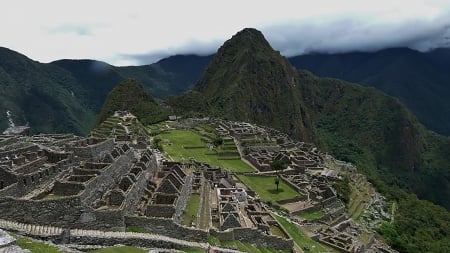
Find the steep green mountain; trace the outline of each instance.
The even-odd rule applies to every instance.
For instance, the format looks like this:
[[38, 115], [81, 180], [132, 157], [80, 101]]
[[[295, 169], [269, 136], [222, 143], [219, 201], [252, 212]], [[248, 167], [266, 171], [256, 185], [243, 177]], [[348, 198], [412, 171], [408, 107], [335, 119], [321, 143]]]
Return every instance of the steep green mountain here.
[[13, 115], [13, 119], [17, 125], [29, 123], [34, 133], [71, 132], [78, 134], [84, 134], [88, 132], [93, 125], [96, 114], [85, 105], [80, 97], [77, 81], [66, 70], [47, 64], [43, 64], [31, 60], [25, 56], [5, 48], [0, 48], [0, 112], [2, 116], [0, 118], [0, 128], [2, 132], [7, 126], [6, 111], [10, 111]]
[[[450, 139], [426, 130], [400, 101], [373, 88], [366, 87], [336, 79], [317, 77], [307, 71], [296, 71], [287, 60], [272, 49], [260, 32], [253, 29], [245, 29], [234, 36], [220, 48], [196, 85], [195, 90], [177, 98], [172, 97], [166, 101], [176, 112], [199, 113], [206, 115], [221, 116], [231, 119], [248, 121], [273, 127], [289, 133], [298, 139], [316, 142], [321, 149], [330, 153], [340, 159], [355, 163], [390, 201], [395, 201], [398, 205], [395, 223], [383, 226], [380, 231], [392, 245], [403, 252], [445, 252], [450, 246], [448, 238], [450, 215], [448, 211], [427, 201], [419, 200], [414, 195], [404, 192], [409, 191], [450, 209]], [[423, 208], [411, 210], [412, 206]]]
[[423, 53], [407, 48], [393, 48], [371, 53], [314, 54], [298, 56], [288, 59], [296, 68], [308, 70], [320, 76], [337, 78], [377, 88], [390, 95], [398, 98], [414, 112], [422, 123], [430, 129], [445, 135], [450, 136], [450, 108], [450, 76], [447, 71], [450, 63], [450, 49], [436, 49], [432, 51]]
[[118, 84], [108, 95], [98, 117], [97, 124], [101, 124], [106, 118], [113, 116], [115, 111], [128, 111], [135, 115], [139, 119], [142, 124], [146, 125], [159, 122], [167, 119], [168, 114], [166, 112], [153, 98], [149, 93], [145, 91], [144, 87], [135, 80], [129, 79]]
[[296, 87], [298, 72], [291, 66], [287, 60], [274, 51], [258, 30], [245, 29], [229, 40], [220, 48], [196, 85], [195, 90], [203, 94], [210, 109], [210, 113], [215, 116], [269, 125], [290, 133], [299, 138], [310, 141], [314, 140], [313, 127], [307, 109], [302, 100], [302, 90]]
[[107, 95], [119, 82], [126, 79], [118, 73], [117, 68], [103, 62], [91, 60], [60, 60], [51, 63], [50, 65], [55, 65], [66, 70], [77, 82], [77, 92], [84, 101], [86, 105], [96, 113], [100, 110]]
[[123, 77], [135, 79], [142, 83], [147, 90], [156, 97], [162, 99], [170, 95], [179, 95], [188, 90], [193, 88], [205, 67], [211, 59], [211, 56], [181, 55], [176, 55], [161, 60], [153, 64], [141, 66], [117, 67], [117, 70]]

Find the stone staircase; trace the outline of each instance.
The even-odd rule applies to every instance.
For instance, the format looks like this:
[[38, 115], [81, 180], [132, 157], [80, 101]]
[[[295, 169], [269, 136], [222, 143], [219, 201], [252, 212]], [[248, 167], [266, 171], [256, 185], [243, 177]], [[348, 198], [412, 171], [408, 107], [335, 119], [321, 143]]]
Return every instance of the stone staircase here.
[[28, 224], [11, 221], [0, 219], [0, 228], [11, 231], [16, 231], [24, 233], [28, 235], [41, 236], [56, 236], [60, 235], [63, 231], [63, 229], [61, 228], [49, 226], [35, 225]]

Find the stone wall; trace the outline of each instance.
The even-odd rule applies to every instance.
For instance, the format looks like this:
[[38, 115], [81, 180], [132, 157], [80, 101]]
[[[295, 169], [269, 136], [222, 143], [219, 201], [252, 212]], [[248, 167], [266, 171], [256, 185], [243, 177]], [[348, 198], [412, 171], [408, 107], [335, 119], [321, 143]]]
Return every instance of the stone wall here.
[[[11, 172], [10, 172], [6, 166], [0, 166], [0, 191], [8, 186], [17, 182], [17, 176]], [[1, 197], [1, 192], [0, 195]]]
[[110, 165], [104, 168], [101, 174], [91, 180], [86, 184], [85, 189], [81, 194], [80, 197], [84, 205], [92, 205], [93, 201], [102, 197], [107, 191], [112, 189], [129, 170], [131, 166], [131, 162], [133, 158], [133, 154], [132, 150], [128, 150], [127, 152], [120, 156]]
[[204, 230], [194, 229], [186, 227], [176, 224], [170, 219], [151, 217], [125, 216], [125, 222], [126, 226], [133, 226], [142, 228], [151, 233], [159, 234], [176, 238], [190, 241], [203, 242], [207, 242], [208, 232]]
[[125, 198], [123, 211], [124, 215], [130, 215], [134, 214], [138, 206], [137, 202], [138, 204], [141, 198], [144, 194], [145, 188], [148, 181], [151, 177], [151, 172], [147, 171], [142, 171], [139, 175], [137, 180], [131, 188], [126, 192], [126, 196]]
[[41, 185], [54, 180], [57, 178], [61, 178], [67, 175], [71, 171], [68, 164], [68, 160], [63, 160], [49, 167], [44, 167], [38, 170], [31, 174], [19, 175], [17, 179], [18, 180], [17, 187], [17, 197], [28, 193], [42, 186]]
[[27, 200], [8, 198], [0, 198], [0, 218], [4, 219], [33, 224], [42, 224], [65, 227], [72, 226], [72, 224], [77, 222], [83, 212], [80, 208], [80, 200], [76, 196], [52, 200]]
[[106, 140], [96, 143], [95, 142], [97, 141], [93, 141], [89, 139], [90, 140], [82, 140], [87, 143], [82, 143], [84, 144], [88, 144], [92, 143], [91, 145], [78, 147], [68, 147], [67, 149], [68, 151], [72, 151], [77, 158], [82, 160], [89, 159], [93, 158], [94, 160], [98, 160], [101, 156], [107, 153], [110, 153], [114, 148], [115, 147], [114, 142], [112, 139]]
[[264, 234], [263, 232], [257, 229], [253, 228], [236, 228], [226, 231], [216, 231], [215, 229], [211, 229], [210, 232], [211, 235], [216, 237], [220, 240], [228, 241], [229, 240], [237, 240], [241, 242], [255, 244], [259, 246], [277, 249], [280, 250], [289, 249], [293, 247], [293, 241], [290, 239], [288, 240], [277, 236]]
[[180, 224], [183, 216], [183, 212], [186, 206], [187, 202], [189, 198], [189, 195], [191, 188], [192, 179], [194, 174], [192, 173], [191, 173], [186, 177], [185, 182], [183, 188], [178, 198], [175, 209], [174, 222]]
[[28, 152], [36, 152], [40, 149], [39, 148], [38, 146], [34, 144], [30, 144], [30, 145], [22, 147], [15, 149], [4, 151], [0, 152], [0, 157], [4, 157], [6, 156], [11, 157], [15, 154], [22, 154]]
[[164, 204], [151, 204], [147, 206], [146, 212], [146, 216], [153, 217], [159, 217], [168, 218], [172, 219], [175, 213], [175, 207], [174, 205]]
[[53, 200], [27, 200], [4, 198], [0, 199], [0, 219], [13, 220], [24, 223], [56, 226], [66, 228], [94, 229], [124, 231], [124, 219], [121, 210], [117, 209], [101, 210], [82, 209], [79, 197], [74, 196]]

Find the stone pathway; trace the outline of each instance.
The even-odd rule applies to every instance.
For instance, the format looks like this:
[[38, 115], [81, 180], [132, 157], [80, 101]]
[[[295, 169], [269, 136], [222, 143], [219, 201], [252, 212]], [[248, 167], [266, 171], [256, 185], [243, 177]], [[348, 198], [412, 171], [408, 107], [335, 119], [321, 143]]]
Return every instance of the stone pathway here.
[[[196, 242], [187, 241], [169, 237], [156, 234], [141, 233], [129, 232], [118, 232], [108, 231], [90, 230], [74, 229], [70, 229], [70, 235], [76, 237], [86, 237], [101, 238], [110, 239], [112, 238], [125, 240], [134, 238], [153, 241], [163, 241], [172, 243], [180, 245], [183, 247], [192, 247], [206, 249], [208, 248], [209, 244]], [[6, 230], [17, 231], [28, 235], [35, 236], [59, 236], [63, 231], [63, 229], [57, 227], [26, 224], [17, 222], [4, 220], [0, 219], [0, 227]]]

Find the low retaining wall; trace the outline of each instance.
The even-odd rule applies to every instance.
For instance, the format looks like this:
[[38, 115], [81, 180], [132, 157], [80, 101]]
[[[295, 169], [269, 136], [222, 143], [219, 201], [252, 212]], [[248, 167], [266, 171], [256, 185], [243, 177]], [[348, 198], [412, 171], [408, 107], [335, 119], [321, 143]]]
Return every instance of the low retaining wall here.
[[172, 237], [192, 241], [203, 242], [207, 242], [208, 235], [208, 231], [196, 229], [193, 229], [176, 224], [170, 219], [152, 217], [130, 216], [125, 217], [125, 222], [126, 226], [135, 226], [144, 229], [148, 232]]
[[264, 233], [257, 229], [249, 228], [236, 228], [226, 231], [216, 231], [214, 228], [209, 231], [212, 236], [216, 237], [220, 240], [226, 241], [235, 240], [246, 243], [250, 243], [255, 244], [259, 246], [265, 247], [272, 248], [279, 250], [289, 249], [293, 247], [293, 241], [290, 239], [285, 239], [277, 236], [264, 234]]

